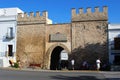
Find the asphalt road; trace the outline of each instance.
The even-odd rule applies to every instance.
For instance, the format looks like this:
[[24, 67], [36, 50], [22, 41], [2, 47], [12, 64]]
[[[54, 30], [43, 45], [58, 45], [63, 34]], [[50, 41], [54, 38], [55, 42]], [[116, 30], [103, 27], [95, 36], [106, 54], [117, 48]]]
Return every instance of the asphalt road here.
[[101, 72], [93, 71], [42, 71], [44, 70], [40, 71], [29, 71], [23, 70], [25, 71], [21, 70], [12, 70], [4, 69], [0, 69], [0, 80], [120, 80], [120, 76], [119, 78], [120, 72], [103, 72], [99, 71]]

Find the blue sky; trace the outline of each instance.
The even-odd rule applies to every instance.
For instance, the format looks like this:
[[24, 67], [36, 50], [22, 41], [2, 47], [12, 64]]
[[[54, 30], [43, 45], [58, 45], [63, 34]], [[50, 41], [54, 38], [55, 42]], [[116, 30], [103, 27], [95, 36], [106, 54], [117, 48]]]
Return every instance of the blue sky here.
[[104, 6], [108, 6], [108, 12], [109, 20], [107, 20], [111, 23], [118, 23], [116, 24], [120, 23], [120, 0], [0, 0], [0, 8], [18, 7], [19, 8], [25, 12], [34, 12], [39, 11], [41, 12], [46, 10], [47, 11], [48, 11], [49, 18], [53, 20], [53, 23], [69, 23], [71, 20], [71, 10], [72, 8], [76, 8], [78, 10], [80, 8], [84, 8], [86, 9], [88, 7], [95, 8], [93, 7], [99, 6], [101, 8]]

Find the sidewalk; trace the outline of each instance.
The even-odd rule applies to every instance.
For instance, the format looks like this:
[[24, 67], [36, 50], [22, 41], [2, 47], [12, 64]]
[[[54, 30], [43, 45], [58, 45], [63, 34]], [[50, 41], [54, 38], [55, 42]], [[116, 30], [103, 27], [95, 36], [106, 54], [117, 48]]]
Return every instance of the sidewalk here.
[[64, 69], [62, 70], [51, 70], [43, 69], [37, 68], [39, 69], [29, 68], [18, 68], [8, 67], [4, 68], [0, 67], [0, 69], [9, 70], [17, 70], [21, 71], [19, 70], [24, 71], [41, 71], [54, 72], [102, 72], [104, 71], [91, 70], [68, 70]]

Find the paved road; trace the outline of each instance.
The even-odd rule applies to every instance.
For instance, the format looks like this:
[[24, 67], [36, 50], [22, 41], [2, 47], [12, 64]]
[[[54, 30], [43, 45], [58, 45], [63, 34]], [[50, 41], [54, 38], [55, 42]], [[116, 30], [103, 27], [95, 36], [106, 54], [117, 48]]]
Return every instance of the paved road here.
[[120, 80], [120, 71], [118, 72], [113, 72], [115, 71], [111, 72], [113, 71], [109, 72], [100, 72], [98, 73], [102, 73], [105, 77], [107, 80]]
[[120, 72], [104, 72], [88, 71], [27, 71], [23, 70], [25, 71], [15, 70], [10, 70], [0, 69], [0, 80], [120, 80], [120, 76], [119, 78]]

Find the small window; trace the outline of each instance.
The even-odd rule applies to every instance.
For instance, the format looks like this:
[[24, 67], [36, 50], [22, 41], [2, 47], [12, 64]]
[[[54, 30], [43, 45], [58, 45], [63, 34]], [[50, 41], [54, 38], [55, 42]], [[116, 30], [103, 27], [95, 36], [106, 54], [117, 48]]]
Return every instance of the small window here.
[[13, 27], [9, 27], [7, 31], [6, 39], [7, 38], [13, 38]]

